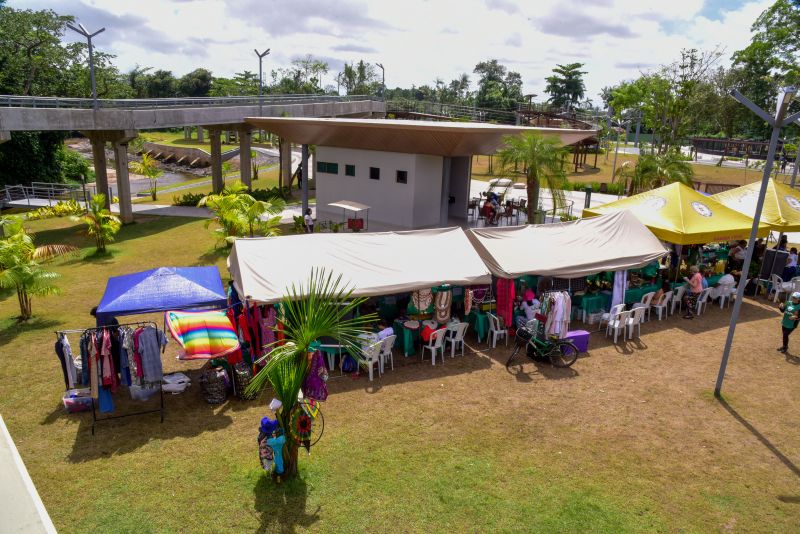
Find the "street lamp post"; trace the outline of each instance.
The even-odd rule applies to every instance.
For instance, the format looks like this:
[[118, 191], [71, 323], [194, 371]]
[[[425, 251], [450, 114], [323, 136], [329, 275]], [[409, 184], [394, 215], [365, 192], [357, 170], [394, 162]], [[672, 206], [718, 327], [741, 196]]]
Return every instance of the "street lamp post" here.
[[741, 308], [749, 269], [752, 258], [763, 206], [779, 139], [782, 128], [800, 119], [800, 112], [786, 117], [788, 107], [797, 92], [796, 87], [785, 87], [779, 92], [774, 116], [770, 115], [736, 90], [732, 90], [730, 94], [766, 122], [773, 128], [763, 172], [762, 180], [752, 224], [748, 246], [746, 252], [739, 284], [721, 361], [714, 393], [716, 397], [720, 397], [725, 374], [736, 326]]
[[376, 67], [377, 65], [382, 71], [382, 76], [381, 93], [380, 95], [382, 99], [384, 97], [385, 89], [385, 71], [384, 67], [382, 63], [376, 63]]
[[93, 109], [96, 111], [98, 107], [94, 66], [93, 55], [93, 48], [92, 39], [99, 34], [105, 31], [104, 27], [93, 33], [88, 32], [84, 26], [79, 23], [77, 27], [68, 23], [67, 27], [80, 34], [86, 38], [88, 43], [90, 74], [91, 86], [93, 102]]
[[263, 77], [262, 68], [263, 58], [271, 53], [269, 48], [262, 53], [258, 52], [258, 50], [254, 49], [255, 54], [259, 57], [259, 97], [261, 98], [263, 94]]

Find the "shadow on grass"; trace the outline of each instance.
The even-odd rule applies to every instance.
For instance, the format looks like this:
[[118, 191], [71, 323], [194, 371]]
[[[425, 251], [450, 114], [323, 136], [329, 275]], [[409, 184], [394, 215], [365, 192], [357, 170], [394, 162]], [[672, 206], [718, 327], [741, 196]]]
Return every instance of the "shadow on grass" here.
[[[27, 321], [19, 321], [17, 317], [10, 317], [0, 320], [0, 346], [4, 346], [18, 336], [31, 332], [35, 332], [48, 329], [53, 329], [61, 325], [58, 321], [35, 316]], [[53, 341], [57, 340], [54, 334]]]
[[219, 259], [227, 258], [231, 251], [231, 248], [223, 245], [208, 249], [208, 250], [198, 257], [198, 262], [194, 265], [214, 265]]
[[275, 482], [264, 473], [258, 480], [253, 490], [254, 496], [254, 509], [261, 514], [261, 522], [255, 533], [275, 532], [292, 533], [307, 529], [319, 520], [320, 506], [312, 514], [306, 513], [306, 504], [308, 492], [308, 487], [302, 476], [280, 483]]
[[736, 411], [724, 398], [717, 398], [719, 404], [738, 422], [743, 426], [759, 441], [782, 463], [793, 473], [800, 478], [800, 468], [795, 464], [776, 447], [756, 428]]

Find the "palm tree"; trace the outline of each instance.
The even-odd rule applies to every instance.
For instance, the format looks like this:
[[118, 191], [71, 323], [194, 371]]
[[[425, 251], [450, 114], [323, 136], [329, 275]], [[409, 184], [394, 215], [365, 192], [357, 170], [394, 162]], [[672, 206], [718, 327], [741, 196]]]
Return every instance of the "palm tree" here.
[[504, 137], [505, 145], [497, 153], [501, 165], [505, 172], [511, 172], [512, 167], [523, 168], [526, 177], [527, 191], [527, 219], [529, 223], [534, 223], [539, 206], [539, 198], [541, 186], [549, 189], [552, 197], [554, 210], [564, 206], [564, 190], [567, 180], [564, 167], [567, 151], [560, 143], [559, 139], [551, 137], [544, 137], [534, 132], [526, 132], [519, 135]]
[[[279, 235], [280, 213], [284, 208], [284, 202], [278, 198], [267, 201], [258, 200], [248, 193], [248, 189], [242, 183], [237, 181], [226, 187], [221, 193], [208, 195], [199, 201], [198, 206], [207, 206], [215, 215], [214, 221], [220, 225], [219, 231], [228, 243], [232, 243], [236, 238], [246, 235], [252, 237], [257, 234], [265, 236]], [[274, 215], [264, 221], [264, 215]]]
[[0, 218], [0, 227], [2, 231], [0, 242], [0, 288], [14, 288], [17, 294], [21, 321], [28, 320], [32, 315], [32, 296], [41, 296], [59, 293], [59, 288], [51, 282], [59, 277], [58, 273], [45, 270], [40, 263], [62, 255], [75, 253], [79, 249], [69, 245], [57, 244], [36, 246], [32, 236], [25, 231], [21, 218], [11, 216]]
[[133, 172], [147, 177], [150, 182], [150, 192], [153, 201], [157, 201], [157, 178], [164, 173], [157, 167], [157, 160], [149, 155], [150, 154], [142, 154], [141, 162], [133, 162], [130, 164], [130, 168]]
[[119, 231], [122, 225], [121, 220], [115, 215], [110, 212], [105, 206], [105, 194], [97, 194], [92, 197], [87, 208], [87, 212], [80, 216], [71, 217], [72, 219], [86, 224], [86, 234], [95, 238], [96, 244], [96, 251], [103, 254], [106, 250], [106, 243], [114, 241], [114, 237]]
[[358, 336], [365, 332], [366, 325], [378, 318], [374, 313], [348, 319], [366, 299], [352, 297], [353, 289], [343, 289], [341, 274], [335, 278], [332, 273], [327, 273], [323, 270], [312, 270], [307, 285], [289, 288], [281, 303], [285, 344], [273, 346], [267, 363], [254, 377], [247, 389], [247, 394], [257, 394], [269, 383], [282, 406], [277, 413], [278, 421], [287, 439], [283, 456], [285, 477], [297, 476], [299, 443], [289, 437], [292, 412], [297, 404], [298, 394], [309, 371], [310, 360], [315, 350], [313, 344], [323, 337], [333, 337], [350, 354], [360, 359], [362, 351]]
[[626, 185], [628, 196], [660, 187], [677, 181], [691, 187], [694, 174], [691, 164], [681, 158], [677, 152], [671, 151], [660, 155], [644, 154], [640, 156], [635, 166], [632, 167], [630, 162], [625, 162], [617, 171], [612, 180], [622, 179]]

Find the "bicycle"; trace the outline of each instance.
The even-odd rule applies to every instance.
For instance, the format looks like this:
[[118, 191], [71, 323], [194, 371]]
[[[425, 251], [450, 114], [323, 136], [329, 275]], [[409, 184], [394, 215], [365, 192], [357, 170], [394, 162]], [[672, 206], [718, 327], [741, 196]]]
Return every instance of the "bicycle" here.
[[526, 355], [534, 361], [549, 360], [554, 367], [561, 368], [570, 367], [578, 358], [579, 351], [575, 345], [570, 341], [565, 339], [547, 338], [541, 339], [537, 336], [536, 332], [526, 327], [516, 329], [515, 346], [506, 363], [506, 368], [508, 368], [514, 358], [522, 347], [526, 346]]

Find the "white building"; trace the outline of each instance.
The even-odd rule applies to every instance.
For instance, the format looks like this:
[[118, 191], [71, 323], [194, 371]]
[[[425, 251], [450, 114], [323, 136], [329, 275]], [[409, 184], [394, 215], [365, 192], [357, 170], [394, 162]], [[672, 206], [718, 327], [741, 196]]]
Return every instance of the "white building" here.
[[357, 202], [369, 206], [369, 230], [413, 229], [448, 226], [466, 222], [469, 197], [472, 155], [493, 154], [503, 143], [503, 136], [529, 131], [558, 136], [564, 144], [571, 144], [596, 134], [594, 130], [581, 130], [503, 126], [480, 123], [440, 122], [376, 119], [247, 118], [247, 122], [260, 129], [269, 131], [294, 143], [315, 145], [317, 220], [342, 221], [342, 209], [329, 207], [330, 203], [344, 200]]

